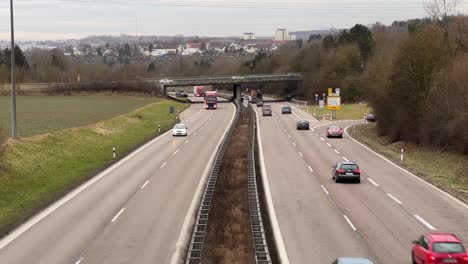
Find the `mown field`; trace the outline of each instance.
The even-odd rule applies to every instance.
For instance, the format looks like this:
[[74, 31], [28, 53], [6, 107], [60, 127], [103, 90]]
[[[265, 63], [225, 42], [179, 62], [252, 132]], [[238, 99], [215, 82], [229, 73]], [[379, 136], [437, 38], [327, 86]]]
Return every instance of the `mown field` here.
[[[163, 100], [145, 106], [127, 114], [93, 124], [71, 129], [52, 132], [46, 134], [8, 142], [6, 148], [6, 156], [0, 161], [5, 169], [0, 169], [0, 235], [6, 232], [81, 183], [113, 163], [111, 147], [116, 147], [118, 159], [122, 157], [139, 146], [158, 135], [157, 124], [161, 124], [162, 129], [161, 133], [171, 128], [177, 121], [175, 113], [169, 114], [169, 106], [179, 107], [183, 111], [187, 105], [171, 101]], [[124, 103], [133, 99], [112, 98], [113, 102], [120, 102], [128, 107], [132, 106], [145, 99], [136, 99], [131, 103]], [[97, 98], [89, 98], [87, 102], [82, 104], [82, 108], [89, 108], [92, 101], [95, 106], [104, 101]], [[122, 109], [112, 111], [108, 105], [109, 110], [101, 112], [100, 117], [117, 113]], [[75, 124], [82, 122], [91, 122], [92, 116], [83, 119], [75, 118]], [[74, 109], [71, 115], [77, 117], [78, 109]], [[84, 100], [81, 98], [75, 99], [70, 98], [73, 102]], [[69, 98], [56, 98], [63, 102]], [[65, 113], [60, 115], [66, 120]], [[56, 129], [64, 126], [57, 124]], [[81, 109], [88, 114], [88, 109]], [[41, 115], [46, 115], [44, 110]]]
[[[18, 137], [28, 137], [69, 128], [91, 124], [127, 113], [147, 104], [156, 102], [161, 99], [154, 97], [111, 96], [18, 96], [17, 103]], [[0, 125], [8, 134], [10, 130], [11, 120], [11, 98], [8, 96], [0, 96]]]
[[[342, 105], [341, 110], [337, 110], [337, 115], [336, 113], [337, 120], [358, 119], [363, 119], [365, 115], [371, 112], [371, 108], [365, 103], [360, 103], [356, 104], [346, 104]], [[331, 115], [332, 111], [328, 110], [326, 108], [320, 108], [316, 105], [307, 107], [299, 105], [301, 109], [308, 112], [313, 115], [315, 112], [315, 117], [322, 120], [323, 115], [327, 113]]]
[[[416, 173], [430, 182], [468, 201], [468, 176], [466, 173], [468, 170], [468, 156], [454, 153], [430, 147], [425, 147], [411, 143], [399, 142], [392, 143], [385, 137], [378, 137], [375, 124], [359, 124], [348, 130], [353, 137], [377, 151], [388, 157], [395, 162], [407, 168]], [[400, 153], [401, 149], [405, 149], [405, 157], [403, 162], [400, 161]]]

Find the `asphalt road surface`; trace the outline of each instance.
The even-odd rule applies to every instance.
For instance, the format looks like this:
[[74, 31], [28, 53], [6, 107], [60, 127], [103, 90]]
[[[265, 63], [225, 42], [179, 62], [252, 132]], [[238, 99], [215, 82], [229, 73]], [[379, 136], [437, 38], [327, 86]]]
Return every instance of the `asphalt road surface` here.
[[[358, 256], [371, 258], [379, 263], [411, 263], [410, 259], [411, 241], [417, 239], [422, 233], [431, 231], [454, 232], [468, 243], [468, 207], [415, 177], [408, 174], [352, 140], [345, 135], [343, 139], [326, 139], [325, 134], [328, 124], [322, 124], [306, 113], [294, 107], [291, 115], [281, 115], [281, 104], [273, 103], [273, 117], [261, 117], [261, 108], [257, 108], [266, 168], [276, 214], [290, 263], [331, 263], [334, 258], [342, 256]], [[357, 162], [361, 169], [361, 184], [345, 183], [335, 183], [332, 179], [331, 173], [334, 162], [351, 160]], [[295, 126], [298, 119], [309, 119], [312, 130], [297, 131]], [[343, 128], [363, 121], [349, 121], [338, 123]]]
[[70, 194], [59, 207], [48, 210], [37, 216], [40, 220], [26, 223], [12, 235], [0, 241], [0, 263], [11, 264], [37, 264], [92, 263], [96, 264], [113, 263], [169, 263], [172, 255], [189, 207], [199, 182], [211, 156], [233, 116], [235, 109], [232, 104], [221, 104], [218, 110], [204, 110], [201, 105], [194, 105], [181, 114], [181, 118], [189, 128], [189, 136], [173, 138], [171, 133], [165, 134], [142, 150], [106, 174], [98, 176], [94, 183], [79, 192]]

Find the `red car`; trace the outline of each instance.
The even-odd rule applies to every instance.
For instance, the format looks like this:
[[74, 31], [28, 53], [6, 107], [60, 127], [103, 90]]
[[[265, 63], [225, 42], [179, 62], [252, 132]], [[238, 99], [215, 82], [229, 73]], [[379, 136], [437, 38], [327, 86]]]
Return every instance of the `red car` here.
[[343, 129], [338, 126], [331, 126], [327, 128], [326, 137], [328, 138], [333, 137], [337, 137], [342, 138], [343, 136]]
[[444, 264], [449, 263], [468, 264], [468, 255], [460, 239], [456, 235], [448, 233], [426, 233], [417, 240], [413, 241], [412, 258], [412, 264]]

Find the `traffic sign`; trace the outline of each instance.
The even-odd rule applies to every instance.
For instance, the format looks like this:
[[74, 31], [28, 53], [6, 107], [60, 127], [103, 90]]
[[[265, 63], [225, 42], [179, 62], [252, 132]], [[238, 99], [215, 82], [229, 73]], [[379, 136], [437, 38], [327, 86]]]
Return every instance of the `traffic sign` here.
[[327, 109], [330, 110], [340, 110], [341, 108], [341, 97], [337, 96], [331, 96], [327, 97]]
[[340, 90], [342, 89], [338, 88], [335, 88], [335, 94], [338, 96], [340, 96]]

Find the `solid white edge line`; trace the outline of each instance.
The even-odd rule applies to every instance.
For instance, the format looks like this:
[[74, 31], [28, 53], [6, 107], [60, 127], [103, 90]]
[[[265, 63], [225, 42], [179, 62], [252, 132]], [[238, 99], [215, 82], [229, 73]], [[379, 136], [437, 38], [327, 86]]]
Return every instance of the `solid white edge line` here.
[[432, 184], [412, 173], [396, 164], [390, 160], [375, 151], [371, 149], [348, 134], [348, 129], [352, 126], [349, 126], [344, 129], [346, 135], [352, 140], [372, 153], [386, 161], [395, 167], [399, 169], [423, 183], [424, 183], [443, 194], [447, 197], [451, 199], [463, 207], [467, 208], [468, 210], [468, 204], [465, 203], [448, 193]]
[[380, 185], [373, 180], [374, 179], [368, 178], [367, 177], [368, 181], [370, 181], [375, 187], [379, 187]]
[[125, 210], [125, 208], [123, 208], [112, 218], [111, 222], [115, 222], [118, 218]]
[[178, 239], [175, 246], [175, 249], [171, 257], [170, 264], [183, 264], [184, 253], [186, 253], [189, 242], [191, 238], [193, 226], [196, 220], [197, 207], [200, 202], [202, 198], [204, 188], [207, 182], [211, 167], [214, 160], [217, 152], [223, 140], [226, 136], [230, 127], [234, 121], [236, 110], [235, 106], [233, 104], [229, 104], [234, 108], [233, 114], [230, 121], [212, 154], [203, 173], [193, 197], [192, 201], [188, 210], [182, 227], [180, 231]]
[[438, 230], [435, 228], [420, 216], [415, 214], [414, 217], [421, 223], [429, 229], [433, 231], [434, 231]]
[[387, 196], [397, 203], [397, 204], [402, 205], [402, 202], [394, 196], [391, 194], [390, 193], [386, 193]]
[[329, 193], [325, 187], [326, 186], [322, 185], [321, 186], [324, 192], [328, 195], [329, 195]]
[[0, 250], [2, 249], [14, 240], [53, 212], [85, 190], [119, 167], [123, 164], [137, 155], [149, 147], [153, 144], [172, 132], [173, 131], [169, 130], [145, 144], [117, 162], [115, 163], [105, 170], [81, 185], [72, 191], [56, 202], [52, 204], [34, 216], [28, 221], [18, 227], [10, 233], [0, 240]]
[[334, 149], [334, 150], [337, 154], [341, 154], [340, 153], [338, 150]]
[[351, 227], [354, 231], [357, 231], [356, 227], [355, 227], [348, 217], [345, 215], [343, 215], [346, 220]]
[[314, 172], [311, 166], [309, 165], [308, 164], [308, 169], [313, 173]]
[[270, 218], [276, 246], [281, 263], [282, 264], [289, 264], [289, 260], [282, 236], [274, 206], [267, 174], [263, 151], [262, 142], [261, 132], [258, 114], [254, 108], [257, 122], [257, 137], [259, 149], [259, 154], [261, 173], [261, 177], [263, 182], [265, 198], [267, 203], [268, 210], [267, 210]]
[[343, 158], [342, 156], [343, 160], [347, 161], [345, 162], [349, 162], [349, 161], [346, 157], [343, 156]]
[[297, 113], [296, 114], [294, 110], [293, 113], [299, 120], [303, 120], [302, 119]]
[[303, 152], [299, 152], [299, 155], [303, 158], [304, 157], [302, 153]]
[[145, 188], [146, 186], [150, 181], [148, 179], [140, 188], [141, 190]]
[[165, 167], [167, 165], [167, 161], [163, 163], [160, 167], [161, 169]]
[[74, 263], [76, 264], [80, 264], [83, 259], [83, 257], [81, 257], [78, 259], [79, 260]]

